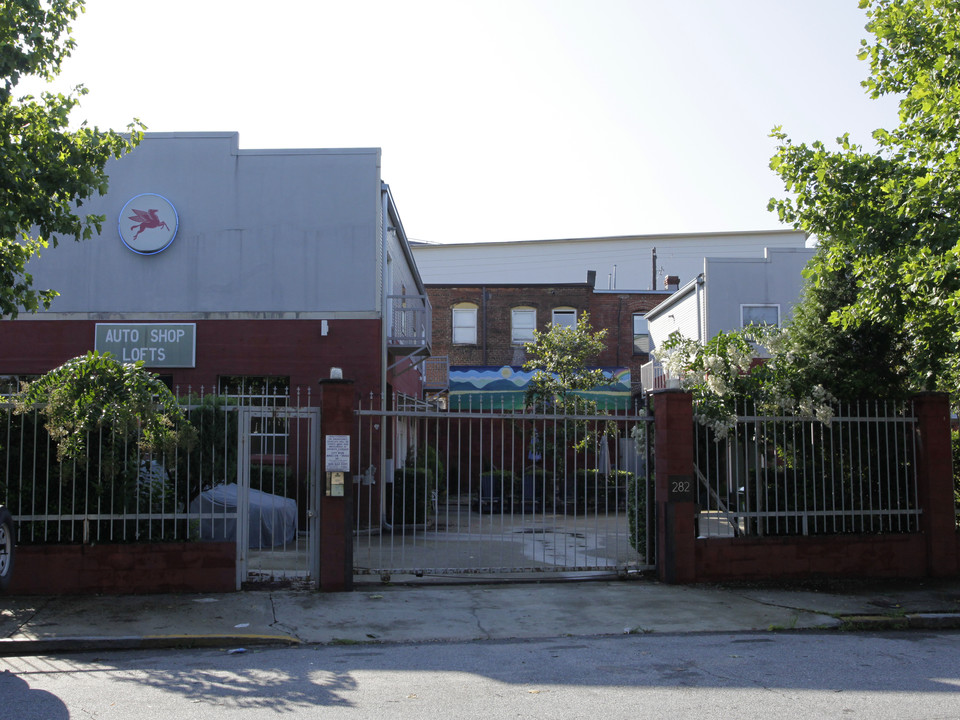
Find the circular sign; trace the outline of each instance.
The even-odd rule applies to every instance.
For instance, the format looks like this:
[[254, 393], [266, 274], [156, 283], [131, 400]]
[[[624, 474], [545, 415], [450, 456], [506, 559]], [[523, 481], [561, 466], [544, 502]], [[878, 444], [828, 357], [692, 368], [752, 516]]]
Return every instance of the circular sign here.
[[178, 226], [178, 216], [173, 204], [161, 195], [145, 193], [134, 197], [126, 203], [120, 213], [119, 222], [119, 234], [124, 244], [131, 250], [139, 254], [147, 255], [159, 253], [171, 244], [176, 234]]

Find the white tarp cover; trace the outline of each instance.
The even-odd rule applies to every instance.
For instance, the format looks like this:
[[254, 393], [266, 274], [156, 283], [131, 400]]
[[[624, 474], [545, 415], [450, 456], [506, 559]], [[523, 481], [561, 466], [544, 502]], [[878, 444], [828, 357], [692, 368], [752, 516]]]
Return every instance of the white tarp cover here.
[[[255, 490], [249, 489], [249, 547], [254, 549], [277, 546], [295, 541], [297, 533], [297, 505], [295, 500]], [[237, 535], [237, 517], [216, 517], [227, 513], [235, 514], [237, 510], [239, 489], [236, 483], [216, 486], [201, 493], [190, 504], [190, 513], [214, 514], [212, 518], [200, 519], [200, 539], [205, 540], [234, 541]]]

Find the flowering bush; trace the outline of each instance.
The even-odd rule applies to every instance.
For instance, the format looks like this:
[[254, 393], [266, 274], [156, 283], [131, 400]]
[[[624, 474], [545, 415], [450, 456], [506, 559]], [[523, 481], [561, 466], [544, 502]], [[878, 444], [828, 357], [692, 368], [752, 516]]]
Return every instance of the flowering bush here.
[[752, 326], [745, 329], [719, 334], [704, 345], [675, 333], [661, 346], [662, 363], [669, 376], [678, 380], [682, 388], [692, 393], [695, 400], [695, 419], [701, 424], [711, 428], [717, 441], [725, 439], [735, 427], [738, 407], [742, 410], [746, 402], [752, 403], [757, 413], [811, 417], [827, 424], [832, 420], [834, 398], [822, 385], [809, 383], [803, 370], [808, 364], [792, 348], [786, 331], [770, 326]]

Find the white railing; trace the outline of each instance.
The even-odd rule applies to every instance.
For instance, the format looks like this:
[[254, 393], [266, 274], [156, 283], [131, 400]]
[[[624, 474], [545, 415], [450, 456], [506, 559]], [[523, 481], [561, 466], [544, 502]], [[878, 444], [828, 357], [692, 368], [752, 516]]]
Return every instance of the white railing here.
[[388, 313], [389, 311], [387, 338], [388, 345], [391, 349], [412, 351], [423, 348], [429, 348], [431, 337], [432, 310], [427, 295], [401, 294], [403, 295], [388, 295]]
[[700, 510], [698, 531], [701, 537], [752, 535], [813, 535], [855, 533], [917, 533], [920, 513], [915, 478], [914, 418], [910, 404], [875, 401], [838, 405], [829, 425], [810, 417], [757, 415], [746, 407], [740, 409], [734, 431], [719, 440], [709, 427], [696, 426], [695, 467]]
[[654, 359], [640, 366], [640, 375], [643, 392], [649, 392], [660, 389], [671, 387], [668, 374], [661, 364]]

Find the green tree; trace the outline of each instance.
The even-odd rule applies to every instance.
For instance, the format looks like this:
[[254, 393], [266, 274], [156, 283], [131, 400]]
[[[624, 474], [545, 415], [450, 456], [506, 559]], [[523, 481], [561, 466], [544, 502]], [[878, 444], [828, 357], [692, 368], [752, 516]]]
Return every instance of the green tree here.
[[102, 229], [103, 215], [79, 215], [78, 210], [94, 193], [105, 194], [108, 183], [103, 169], [110, 158], [117, 158], [140, 142], [142, 127], [138, 121], [130, 124], [128, 137], [84, 125], [74, 131], [68, 129], [69, 115], [86, 91], [81, 85], [68, 95], [44, 92], [39, 99], [29, 95], [15, 97], [15, 91], [22, 78], [33, 76], [49, 81], [59, 73], [63, 61], [74, 48], [69, 26], [84, 9], [84, 0], [11, 0], [0, 3], [0, 316], [16, 317], [20, 310], [33, 311], [46, 307], [57, 294], [53, 289], [36, 290], [26, 264], [48, 246], [56, 247], [59, 236], [85, 240]]
[[587, 363], [603, 351], [606, 328], [594, 332], [587, 313], [582, 313], [574, 327], [551, 324], [546, 332], [534, 330], [534, 340], [525, 346], [528, 357], [523, 369], [535, 371], [525, 397], [526, 403], [543, 406], [555, 403], [566, 406], [570, 402], [577, 402], [575, 392], [589, 390], [604, 384], [605, 380], [602, 370], [588, 368]]
[[843, 394], [867, 391], [898, 394], [909, 389], [956, 389], [960, 352], [960, 152], [960, 4], [955, 0], [861, 0], [873, 40], [863, 40], [860, 57], [870, 62], [870, 76], [862, 83], [872, 98], [888, 95], [899, 96], [899, 124], [891, 130], [877, 129], [873, 135], [877, 150], [868, 152], [843, 135], [832, 150], [820, 142], [794, 144], [779, 127], [773, 131], [780, 145], [771, 162], [791, 196], [769, 202], [782, 220], [819, 238], [821, 246], [809, 269], [811, 288], [798, 312], [798, 326], [811, 333], [810, 341], [823, 340], [832, 362], [844, 362], [858, 376], [850, 387], [838, 388]]
[[[72, 359], [25, 386], [15, 398], [15, 411], [22, 414], [39, 404], [46, 419], [47, 430], [57, 446], [58, 459], [83, 460], [87, 453], [89, 434], [104, 431], [108, 433], [117, 452], [128, 446], [136, 446], [146, 453], [171, 454], [178, 447], [191, 448], [195, 438], [195, 430], [186, 419], [175, 397], [158, 376], [145, 370], [142, 363], [121, 363], [108, 354], [91, 353]], [[115, 470], [106, 462], [103, 468], [109, 477]]]

